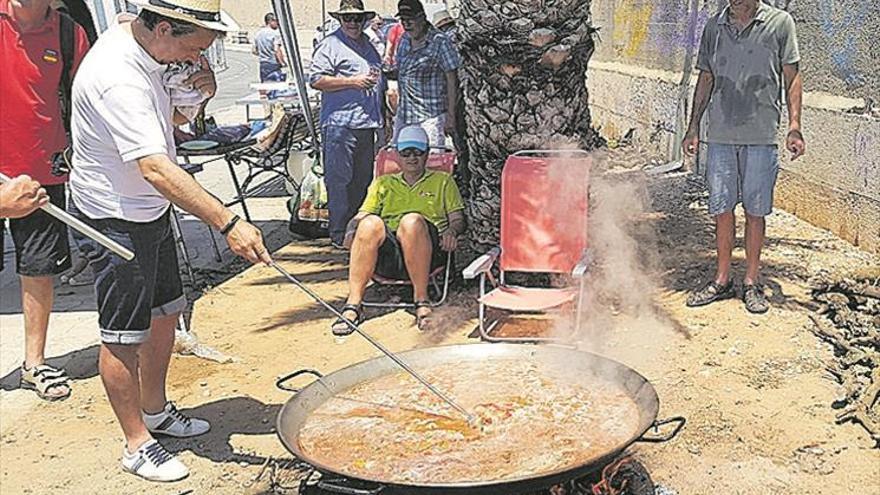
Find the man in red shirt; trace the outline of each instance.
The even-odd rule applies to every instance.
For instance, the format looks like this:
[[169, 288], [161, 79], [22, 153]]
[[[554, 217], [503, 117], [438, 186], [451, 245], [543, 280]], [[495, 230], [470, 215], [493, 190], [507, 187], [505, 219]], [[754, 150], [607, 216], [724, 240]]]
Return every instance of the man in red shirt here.
[[[65, 208], [65, 176], [57, 177], [51, 174], [51, 156], [67, 147], [67, 137], [62, 119], [59, 89], [63, 64], [60, 30], [60, 14], [50, 7], [51, 0], [0, 0], [0, 41], [3, 53], [0, 63], [0, 172], [12, 177], [28, 175], [41, 184], [54, 205]], [[44, 353], [49, 318], [54, 299], [53, 277], [70, 268], [70, 257], [67, 229], [63, 224], [41, 210], [21, 218], [8, 221], [16, 253], [16, 268], [21, 280], [21, 296], [25, 327], [25, 358], [22, 368], [22, 387], [35, 389], [40, 397], [50, 401], [69, 397], [70, 389], [65, 371], [46, 365]], [[72, 75], [88, 48], [86, 33], [80, 26], [74, 25]], [[4, 224], [0, 229], [0, 249], [3, 242]]]

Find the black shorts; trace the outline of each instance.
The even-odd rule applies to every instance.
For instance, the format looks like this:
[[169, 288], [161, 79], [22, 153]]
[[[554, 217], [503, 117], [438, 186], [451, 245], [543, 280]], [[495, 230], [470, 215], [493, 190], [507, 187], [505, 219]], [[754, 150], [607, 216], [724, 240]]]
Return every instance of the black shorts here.
[[[409, 280], [409, 275], [406, 268], [402, 247], [396, 233], [388, 229], [386, 224], [386, 234], [385, 239], [379, 250], [377, 263], [375, 272], [382, 277], [395, 280]], [[429, 222], [426, 222], [431, 240], [432, 250], [431, 271], [446, 265], [447, 258], [447, 253], [440, 248], [440, 239], [439, 232], [436, 226]]]
[[[44, 211], [38, 210], [25, 217], [8, 220], [15, 250], [16, 262], [16, 271], [19, 275], [33, 277], [42, 277], [58, 275], [69, 269], [71, 265], [67, 226]], [[42, 186], [47, 191], [51, 203], [61, 209], [65, 209], [65, 184]], [[4, 250], [6, 218], [0, 224], [0, 253]], [[2, 257], [0, 255], [0, 270], [4, 269]]]
[[176, 314], [184, 310], [186, 306], [182, 285], [176, 249], [171, 227], [170, 210], [154, 221], [142, 223], [113, 219], [89, 219], [72, 202], [68, 207], [71, 214], [81, 219], [111, 239], [134, 252], [135, 258], [131, 261], [126, 261], [96, 242], [77, 233], [73, 235], [82, 254], [88, 258], [95, 274], [95, 286], [102, 343], [109, 344], [138, 345], [150, 339], [151, 318]]

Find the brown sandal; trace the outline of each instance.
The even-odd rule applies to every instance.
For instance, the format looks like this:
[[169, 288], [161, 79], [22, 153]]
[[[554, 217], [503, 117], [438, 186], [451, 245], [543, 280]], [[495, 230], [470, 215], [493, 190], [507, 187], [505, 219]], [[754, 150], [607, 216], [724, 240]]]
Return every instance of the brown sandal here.
[[47, 364], [37, 365], [28, 370], [23, 362], [21, 369], [21, 373], [20, 388], [28, 390], [34, 390], [41, 399], [49, 401], [57, 401], [67, 399], [71, 393], [71, 388], [68, 382], [69, 378], [64, 370], [53, 367]]

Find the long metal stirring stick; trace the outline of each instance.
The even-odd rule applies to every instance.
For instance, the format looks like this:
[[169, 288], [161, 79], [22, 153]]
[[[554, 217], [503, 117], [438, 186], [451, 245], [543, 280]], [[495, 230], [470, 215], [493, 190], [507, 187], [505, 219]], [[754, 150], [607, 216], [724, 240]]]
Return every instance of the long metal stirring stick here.
[[[67, 212], [51, 203], [48, 203], [39, 208], [45, 212], [67, 225], [99, 243], [127, 261], [134, 260], [134, 253], [125, 247], [119, 244]], [[13, 179], [0, 172], [0, 183], [10, 182]]]
[[346, 323], [351, 329], [355, 331], [416, 379], [438, 397], [465, 416], [469, 424], [476, 424], [476, 418], [453, 400], [434, 386], [410, 367], [392, 352], [365, 332], [352, 322], [346, 318], [337, 310], [272, 260], [270, 265], [285, 277], [332, 313]]

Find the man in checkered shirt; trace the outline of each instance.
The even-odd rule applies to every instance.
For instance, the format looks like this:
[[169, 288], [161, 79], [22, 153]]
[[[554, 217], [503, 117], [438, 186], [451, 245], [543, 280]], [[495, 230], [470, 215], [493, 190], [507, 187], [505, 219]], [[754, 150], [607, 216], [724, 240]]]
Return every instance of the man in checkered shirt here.
[[396, 56], [400, 96], [400, 102], [395, 125], [395, 139], [400, 129], [410, 125], [419, 125], [426, 131], [431, 147], [445, 147], [445, 134], [452, 134], [456, 126], [456, 109], [459, 87], [457, 71], [461, 64], [459, 54], [450, 38], [427, 21], [424, 9], [419, 0], [399, 0], [398, 15], [406, 32], [398, 45]]

